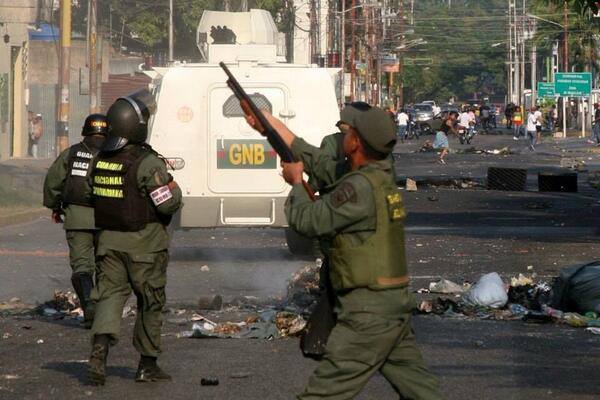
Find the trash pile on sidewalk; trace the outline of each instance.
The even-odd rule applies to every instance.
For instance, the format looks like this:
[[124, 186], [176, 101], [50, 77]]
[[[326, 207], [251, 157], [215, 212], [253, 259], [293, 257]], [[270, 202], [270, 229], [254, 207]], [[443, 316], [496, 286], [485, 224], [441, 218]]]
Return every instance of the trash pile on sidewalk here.
[[294, 273], [287, 286], [287, 293], [284, 299], [269, 299], [269, 304], [260, 303], [254, 299], [246, 297], [239, 297], [232, 300], [223, 311], [239, 311], [250, 312], [245, 320], [237, 322], [216, 322], [198, 314], [193, 314], [189, 321], [193, 322], [192, 330], [181, 332], [177, 337], [204, 338], [248, 338], [273, 339], [299, 335], [306, 326], [306, 317], [311, 311], [316, 302], [316, 296], [319, 290], [319, 272], [321, 265], [321, 260], [317, 259], [315, 263], [304, 267]]
[[425, 314], [435, 314], [447, 317], [504, 320], [520, 320], [537, 323], [553, 322], [567, 324], [574, 327], [589, 327], [593, 333], [600, 334], [600, 265], [600, 261], [564, 268], [552, 282], [537, 281], [537, 276], [535, 272], [512, 277], [510, 284], [505, 284], [496, 272], [484, 275], [473, 285], [468, 283], [461, 285], [445, 279], [430, 284], [428, 289], [419, 289], [416, 293], [437, 293], [455, 295], [450, 298], [439, 297], [433, 300], [422, 300], [418, 306], [419, 312]]

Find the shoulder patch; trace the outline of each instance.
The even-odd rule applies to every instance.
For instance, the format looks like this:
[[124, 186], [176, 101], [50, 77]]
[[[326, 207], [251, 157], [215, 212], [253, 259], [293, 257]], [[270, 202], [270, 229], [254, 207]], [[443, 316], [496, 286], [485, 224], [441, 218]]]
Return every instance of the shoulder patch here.
[[333, 207], [337, 208], [348, 202], [356, 203], [357, 199], [357, 196], [355, 188], [353, 184], [349, 182], [341, 182], [335, 189], [331, 194], [332, 202]]

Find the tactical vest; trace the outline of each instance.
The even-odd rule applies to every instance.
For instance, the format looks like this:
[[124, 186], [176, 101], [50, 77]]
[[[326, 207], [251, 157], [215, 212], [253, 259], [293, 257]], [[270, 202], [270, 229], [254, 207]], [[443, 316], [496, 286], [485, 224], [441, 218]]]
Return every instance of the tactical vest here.
[[335, 291], [365, 287], [376, 289], [385, 289], [408, 286], [408, 279], [405, 255], [404, 220], [406, 215], [401, 195], [388, 173], [374, 168], [352, 172], [366, 178], [370, 183], [375, 200], [376, 214], [376, 231], [361, 244], [356, 245], [347, 234], [341, 233], [336, 235], [333, 241], [331, 249], [331, 281]]
[[68, 169], [65, 183], [62, 195], [62, 200], [64, 204], [73, 204], [90, 207], [92, 206], [92, 188], [89, 181], [89, 177], [92, 169], [94, 159], [99, 152], [99, 150], [82, 142], [75, 145], [71, 146], [68, 158]]
[[148, 195], [139, 191], [137, 184], [137, 172], [140, 164], [143, 159], [153, 153], [150, 149], [135, 145], [128, 149], [113, 153], [100, 153], [98, 157], [92, 174], [93, 180], [94, 210], [96, 227], [103, 229], [122, 231], [140, 231], [150, 222], [160, 222], [156, 214], [155, 209]]

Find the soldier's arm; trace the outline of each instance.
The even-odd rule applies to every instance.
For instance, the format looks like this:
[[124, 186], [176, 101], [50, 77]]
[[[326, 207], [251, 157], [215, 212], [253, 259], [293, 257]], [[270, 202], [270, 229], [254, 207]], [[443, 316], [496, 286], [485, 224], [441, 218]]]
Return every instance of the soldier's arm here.
[[[323, 236], [332, 236], [343, 230], [351, 232], [353, 224], [359, 230], [370, 228], [374, 229], [375, 205], [370, 184], [365, 178], [359, 175], [351, 175], [341, 181], [333, 191], [323, 196], [317, 202], [312, 202], [306, 193], [301, 184], [294, 185], [290, 193], [285, 209], [288, 222], [291, 228], [308, 237]], [[368, 225], [373, 220], [373, 226]]]
[[68, 161], [69, 149], [65, 149], [49, 168], [44, 181], [43, 192], [43, 205], [48, 208], [53, 210], [57, 210], [61, 208], [62, 193], [68, 172]]
[[165, 162], [159, 158], [153, 155], [149, 155], [140, 164], [137, 177], [138, 181], [138, 188], [148, 194], [159, 213], [165, 215], [172, 215], [180, 209], [182, 202], [182, 191], [167, 171]]
[[295, 158], [303, 162], [305, 171], [309, 177], [313, 177], [317, 179], [320, 186], [325, 186], [333, 184], [338, 179], [337, 172], [338, 162], [334, 160], [332, 152], [335, 150], [329, 146], [320, 148], [311, 145], [301, 138], [297, 137], [292, 143], [291, 149]]

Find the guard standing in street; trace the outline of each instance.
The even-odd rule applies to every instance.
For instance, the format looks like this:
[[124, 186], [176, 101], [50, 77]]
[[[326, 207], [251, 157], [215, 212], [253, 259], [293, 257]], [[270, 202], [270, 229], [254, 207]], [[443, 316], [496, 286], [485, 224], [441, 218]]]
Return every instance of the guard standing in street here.
[[92, 203], [92, 188], [89, 180], [94, 160], [98, 154], [107, 134], [107, 118], [101, 114], [91, 114], [86, 118], [82, 131], [83, 140], [62, 152], [49, 169], [44, 182], [44, 205], [52, 210], [52, 218], [55, 223], [63, 223], [61, 213], [65, 215], [63, 227], [66, 231], [66, 235], [69, 251], [70, 265], [72, 269], [71, 281], [84, 313], [84, 326], [90, 329], [94, 316], [94, 304], [91, 300], [90, 296], [94, 283], [94, 276], [96, 267], [95, 258], [95, 248], [98, 232], [95, 227]]
[[[349, 399], [357, 395], [374, 373], [380, 371], [404, 398], [429, 400], [441, 398], [437, 380], [427, 369], [417, 347], [411, 325], [411, 312], [416, 306], [408, 287], [409, 281], [406, 266], [403, 223], [406, 216], [401, 196], [392, 177], [392, 164], [389, 158], [396, 141], [395, 128], [383, 110], [373, 107], [341, 121], [338, 126], [344, 134], [343, 147], [352, 170], [335, 183], [331, 191], [312, 203], [302, 184], [302, 174], [305, 169], [303, 162], [284, 164], [283, 172], [284, 179], [293, 186], [286, 204], [286, 213], [289, 225], [298, 232], [309, 237], [327, 237], [331, 239], [331, 281], [335, 296], [335, 307], [337, 322], [330, 335], [324, 356], [299, 399]], [[289, 136], [289, 131], [278, 119], [265, 115], [282, 137]]]
[[96, 225], [102, 229], [98, 244], [98, 273], [97, 286], [93, 294], [98, 301], [92, 330], [93, 344], [88, 370], [91, 383], [101, 385], [105, 383], [107, 358], [109, 346], [116, 344], [119, 333], [123, 307], [132, 290], [137, 298], [137, 313], [133, 336], [133, 344], [141, 356], [135, 379], [139, 382], [167, 381], [172, 378], [158, 367], [157, 358], [161, 351], [162, 314], [165, 303], [166, 272], [168, 261], [169, 234], [166, 229], [173, 215], [181, 206], [181, 190], [167, 171], [165, 161], [146, 143], [149, 119], [155, 108], [154, 98], [146, 89], [119, 99], [109, 109], [107, 114], [109, 134], [92, 172]]

